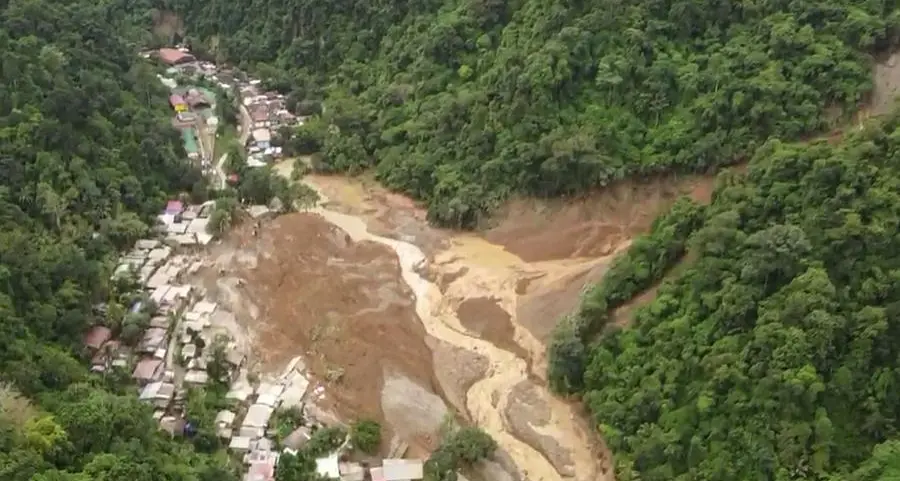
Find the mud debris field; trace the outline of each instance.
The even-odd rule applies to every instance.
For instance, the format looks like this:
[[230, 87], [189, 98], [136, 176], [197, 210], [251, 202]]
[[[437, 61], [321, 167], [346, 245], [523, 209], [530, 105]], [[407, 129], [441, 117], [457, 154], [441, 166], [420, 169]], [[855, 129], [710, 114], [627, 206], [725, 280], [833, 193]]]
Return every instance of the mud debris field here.
[[449, 232], [427, 226], [424, 212], [409, 200], [361, 180], [312, 176], [305, 179], [329, 200], [324, 207], [264, 221], [257, 237], [249, 226], [240, 227], [212, 251], [221, 273], [239, 280], [238, 302], [245, 309], [239, 320], [249, 333], [258, 367], [265, 372], [278, 372], [294, 356], [302, 353], [313, 376], [327, 387], [323, 406], [346, 419], [369, 417], [382, 421], [388, 431], [410, 442], [413, 454], [425, 456], [435, 445], [442, 422], [449, 414], [479, 425], [491, 434], [501, 447], [500, 464], [485, 465], [484, 479], [527, 479], [531, 481], [593, 481], [612, 478], [609, 460], [604, 452], [578, 407], [551, 396], [543, 381], [546, 363], [543, 345], [557, 319], [574, 306], [584, 285], [601, 277], [611, 258], [680, 194], [708, 199], [712, 181], [698, 177], [638, 185], [621, 185], [603, 194], [565, 203], [511, 202], [492, 225], [477, 233]]

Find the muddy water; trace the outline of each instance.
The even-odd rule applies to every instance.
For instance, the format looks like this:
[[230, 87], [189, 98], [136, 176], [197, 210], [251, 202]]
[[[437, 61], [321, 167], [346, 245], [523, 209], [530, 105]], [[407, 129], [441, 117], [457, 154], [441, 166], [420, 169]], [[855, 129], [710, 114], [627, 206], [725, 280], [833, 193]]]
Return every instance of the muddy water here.
[[[313, 211], [349, 234], [354, 241], [371, 241], [390, 247], [398, 256], [403, 279], [415, 294], [415, 309], [428, 334], [457, 348], [487, 359], [489, 366], [485, 375], [470, 386], [465, 394], [465, 406], [472, 421], [491, 435], [512, 461], [520, 479], [531, 481], [597, 481], [607, 477], [602, 460], [592, 448], [595, 444], [588, 433], [589, 429], [570, 405], [555, 398], [530, 374], [527, 359], [543, 361], [543, 344], [528, 331], [516, 324], [517, 290], [523, 278], [549, 274], [550, 278], [559, 276], [561, 271], [594, 267], [599, 260], [546, 262], [530, 265], [500, 247], [471, 234], [453, 235], [449, 248], [429, 259], [417, 245], [371, 233], [364, 218], [317, 206]], [[486, 302], [496, 304], [490, 319], [483, 319], [502, 326], [491, 335], [480, 336], [488, 326], [460, 321], [470, 309]], [[444, 282], [439, 286], [429, 280], [434, 274], [443, 275]], [[278, 170], [287, 175], [290, 168], [283, 163]], [[321, 192], [314, 183], [307, 182]]]
[[[528, 378], [526, 362], [514, 354], [499, 348], [486, 341], [467, 335], [454, 311], [441, 302], [441, 294], [437, 287], [417, 272], [426, 263], [426, 257], [418, 247], [408, 243], [374, 235], [368, 232], [365, 222], [358, 218], [318, 207], [315, 211], [328, 221], [346, 231], [354, 241], [367, 240], [383, 244], [393, 249], [399, 257], [403, 278], [416, 295], [416, 310], [430, 335], [459, 347], [485, 356], [489, 359], [490, 367], [487, 377], [471, 387], [467, 396], [467, 407], [476, 424], [489, 432], [504, 450], [511, 456], [518, 468], [527, 479], [537, 481], [552, 481], [563, 479], [550, 462], [534, 448], [507, 433], [503, 412], [514, 387]], [[494, 401], [499, 395], [499, 402]]]

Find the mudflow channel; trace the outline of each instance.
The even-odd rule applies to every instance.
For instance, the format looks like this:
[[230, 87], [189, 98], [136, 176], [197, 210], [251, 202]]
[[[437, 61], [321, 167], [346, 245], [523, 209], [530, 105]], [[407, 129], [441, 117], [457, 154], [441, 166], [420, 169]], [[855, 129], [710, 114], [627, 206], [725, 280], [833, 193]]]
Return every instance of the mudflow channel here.
[[[451, 404], [467, 413], [472, 422], [490, 434], [498, 444], [519, 479], [531, 481], [594, 481], [612, 479], [608, 456], [600, 450], [588, 424], [572, 405], [552, 396], [541, 379], [546, 360], [543, 345], [550, 330], [519, 325], [517, 320], [523, 292], [559, 291], [558, 284], [566, 285], [569, 292], [563, 305], [540, 308], [537, 316], [557, 320], [560, 310], [568, 310], [576, 302], [582, 285], [601, 276], [614, 253], [628, 244], [624, 238], [601, 254], [577, 259], [535, 260], [529, 262], [478, 236], [467, 234], [450, 234], [450, 246], [432, 254], [430, 260], [417, 245], [372, 233], [365, 219], [375, 222], [368, 213], [345, 208], [341, 199], [328, 198], [332, 191], [323, 187], [322, 182], [354, 182], [333, 178], [329, 180], [312, 177], [305, 181], [322, 195], [323, 202], [311, 211], [348, 234], [354, 242], [371, 241], [388, 247], [397, 254], [403, 280], [415, 294], [415, 310], [429, 336], [485, 361], [487, 368], [478, 379], [455, 388], [459, 393], [454, 397], [440, 374], [443, 362], [435, 358], [435, 372]], [[496, 333], [482, 332], [476, 324], [485, 324], [488, 317], [496, 319], [499, 310], [508, 332], [498, 340]], [[492, 316], [483, 315], [490, 309], [482, 309], [481, 319], [466, 314], [475, 304], [495, 303]], [[278, 170], [287, 176], [290, 168], [282, 164]]]

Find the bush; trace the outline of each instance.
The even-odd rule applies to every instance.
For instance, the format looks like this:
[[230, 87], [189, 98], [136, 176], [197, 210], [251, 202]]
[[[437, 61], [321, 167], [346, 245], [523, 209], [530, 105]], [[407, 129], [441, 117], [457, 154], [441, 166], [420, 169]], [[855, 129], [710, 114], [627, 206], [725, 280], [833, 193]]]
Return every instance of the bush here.
[[347, 433], [345, 429], [338, 426], [321, 428], [313, 433], [305, 448], [310, 455], [316, 457], [327, 455], [339, 447], [345, 440]]
[[463, 467], [470, 466], [479, 461], [491, 457], [497, 448], [497, 444], [487, 433], [476, 427], [465, 427], [447, 435], [441, 445], [431, 456], [425, 464], [425, 481], [455, 481], [457, 477], [456, 472]]
[[352, 444], [357, 448], [362, 451], [373, 455], [379, 448], [381, 440], [381, 426], [377, 422], [370, 420], [360, 420], [352, 425], [350, 433]]

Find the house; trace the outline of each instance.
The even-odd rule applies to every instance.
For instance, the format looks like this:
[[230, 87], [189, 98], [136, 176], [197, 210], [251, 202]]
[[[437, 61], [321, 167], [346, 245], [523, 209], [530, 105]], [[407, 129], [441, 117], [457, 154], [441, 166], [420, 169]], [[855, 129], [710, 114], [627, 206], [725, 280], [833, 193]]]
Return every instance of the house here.
[[229, 445], [229, 449], [236, 451], [240, 453], [249, 451], [251, 441], [250, 437], [240, 436], [236, 436], [231, 439]]
[[282, 441], [282, 445], [286, 448], [296, 450], [302, 449], [311, 438], [311, 434], [309, 430], [306, 426], [300, 426], [291, 433]]
[[274, 408], [279, 404], [279, 400], [278, 396], [271, 393], [265, 393], [260, 395], [259, 395], [255, 404], [267, 406]]
[[164, 212], [165, 214], [174, 216], [179, 214], [184, 211], [184, 206], [182, 202], [177, 200], [168, 201]]
[[[156, 316], [151, 318], [149, 326], [152, 328], [168, 329], [169, 325], [171, 321], [168, 316]], [[161, 299], [156, 301], [157, 303], [161, 303]]]
[[191, 370], [186, 373], [184, 379], [184, 383], [186, 384], [198, 386], [199, 385], [203, 385], [207, 383], [209, 378], [207, 372], [200, 370]]
[[365, 469], [358, 463], [343, 462], [339, 463], [340, 481], [363, 481], [365, 476]]
[[273, 452], [268, 448], [272, 447], [261, 442], [269, 440], [260, 440], [255, 444], [251, 442], [251, 449], [244, 459], [245, 463], [249, 465], [249, 469], [244, 478], [245, 481], [270, 481], [274, 480], [274, 476], [279, 456], [278, 452]]
[[264, 106], [261, 108], [255, 108], [251, 111], [250, 116], [253, 123], [253, 128], [261, 128], [266, 126], [268, 119], [268, 113]]
[[253, 139], [258, 142], [263, 143], [267, 143], [271, 141], [271, 134], [269, 130], [264, 128], [260, 128], [253, 130], [252, 135]]
[[211, 107], [212, 102], [207, 97], [204, 93], [196, 89], [190, 89], [185, 99], [188, 105], [195, 109], [202, 108], [207, 108]]
[[259, 427], [241, 426], [237, 433], [241, 437], [246, 437], [250, 439], [256, 439], [260, 438], [265, 435], [265, 428]]
[[145, 331], [139, 346], [139, 352], [152, 353], [166, 344], [167, 340], [167, 333], [166, 329], [154, 327], [151, 327]]
[[95, 353], [91, 361], [91, 372], [105, 372], [112, 365], [112, 361], [119, 348], [119, 342], [111, 340], [104, 343]]
[[84, 342], [85, 346], [95, 351], [100, 349], [105, 343], [111, 339], [112, 335], [112, 331], [107, 327], [98, 325], [92, 327], [84, 337]]
[[255, 404], [250, 406], [242, 424], [244, 427], [257, 428], [264, 428], [266, 427], [274, 409], [272, 407], [259, 404]]
[[176, 94], [172, 94], [169, 98], [169, 102], [172, 107], [176, 112], [181, 113], [187, 112], [188, 108], [188, 104], [184, 97]]
[[132, 377], [142, 385], [158, 380], [161, 376], [164, 369], [164, 364], [162, 360], [148, 357], [140, 360], [134, 369]]
[[245, 360], [245, 356], [236, 349], [232, 349], [226, 353], [226, 360], [233, 370], [237, 371], [242, 367]]
[[316, 459], [316, 470], [319, 475], [329, 479], [340, 479], [340, 474], [338, 454], [337, 453], [333, 453], [326, 457]]
[[371, 481], [385, 481], [382, 467], [374, 467], [370, 469], [370, 475]]
[[[420, 460], [396, 459], [384, 459], [382, 465], [382, 474], [384, 481], [408, 481], [419, 480], [423, 478], [423, 462]], [[377, 478], [373, 475], [373, 481]]]
[[230, 438], [232, 434], [232, 427], [234, 423], [236, 415], [233, 411], [223, 410], [218, 413], [215, 419], [215, 424], [218, 436], [222, 438]]
[[160, 241], [153, 239], [143, 239], [135, 242], [135, 247], [134, 245], [135, 250], [141, 250], [148, 251], [152, 250], [156, 248], [160, 245]]
[[168, 65], [178, 65], [193, 62], [196, 60], [194, 56], [189, 53], [181, 51], [177, 49], [169, 48], [161, 48], [158, 53], [159, 59]]
[[147, 402], [158, 408], [165, 409], [169, 404], [175, 392], [175, 388], [174, 384], [161, 381], [156, 381], [145, 386], [141, 391], [139, 398], [142, 401]]

